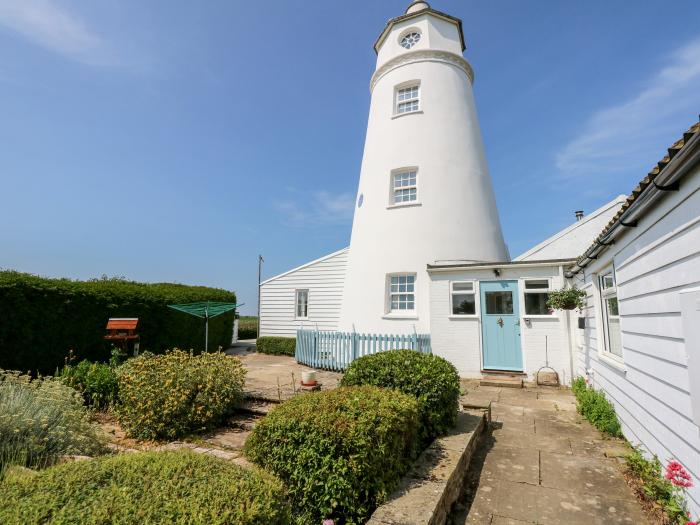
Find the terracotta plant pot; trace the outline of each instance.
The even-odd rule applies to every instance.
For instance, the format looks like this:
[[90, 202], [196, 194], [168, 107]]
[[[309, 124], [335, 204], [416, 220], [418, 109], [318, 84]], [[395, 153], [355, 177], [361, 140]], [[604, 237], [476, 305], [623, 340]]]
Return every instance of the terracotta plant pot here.
[[302, 371], [302, 381], [301, 381], [303, 386], [313, 386], [317, 384], [316, 375], [316, 371]]

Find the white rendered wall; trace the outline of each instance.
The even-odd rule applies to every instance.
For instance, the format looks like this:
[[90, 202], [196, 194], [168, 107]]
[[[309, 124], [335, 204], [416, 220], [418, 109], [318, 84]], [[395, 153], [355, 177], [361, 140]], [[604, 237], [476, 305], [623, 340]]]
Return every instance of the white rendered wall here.
[[[589, 371], [595, 387], [602, 390], [614, 404], [627, 439], [633, 443], [642, 445], [665, 463], [672, 458], [679, 460], [689, 469], [696, 481], [700, 479], [700, 431], [694, 417], [691, 381], [698, 382], [700, 378], [689, 373], [688, 353], [698, 348], [686, 342], [680, 300], [682, 292], [700, 285], [700, 171], [696, 168], [695, 173], [684, 178], [679, 192], [669, 193], [659, 206], [640, 219], [639, 226], [617, 238], [613, 247], [602, 254], [597, 262], [586, 269], [585, 279], [578, 284], [588, 291], [587, 328], [580, 335], [580, 350], [578, 354], [578, 373], [582, 375]], [[596, 275], [614, 263], [616, 269], [622, 336], [623, 359], [620, 364], [604, 355], [601, 308]], [[700, 482], [689, 491], [694, 517], [700, 513]]]
[[[261, 286], [260, 336], [274, 336], [295, 337], [298, 329], [303, 328], [325, 330], [337, 330], [347, 261], [347, 249], [345, 249], [265, 281]], [[309, 289], [308, 319], [297, 319], [295, 315], [296, 289]]]
[[[470, 79], [463, 67], [457, 26], [427, 14], [418, 19], [401, 23], [388, 35], [378, 57], [378, 66], [384, 66], [373, 90], [358, 195], [362, 195], [363, 205], [355, 209], [345, 291], [340, 322], [340, 329], [377, 333], [430, 333], [429, 284], [426, 265], [438, 260], [503, 261], [509, 258], [502, 234], [491, 181], [486, 164]], [[416, 312], [408, 316], [387, 315], [386, 278], [391, 273], [416, 273]], [[418, 202], [410, 206], [390, 207], [391, 172], [401, 168], [418, 168]], [[394, 117], [394, 102], [396, 86], [419, 80], [421, 88], [421, 112]], [[421, 42], [408, 52], [396, 44], [404, 31], [415, 26], [423, 31]], [[441, 50], [434, 52], [430, 47], [432, 37]], [[445, 48], [460, 54], [445, 53]]]
[[[520, 300], [521, 342], [524, 370], [529, 380], [534, 381], [537, 370], [546, 365], [545, 344], [548, 349], [550, 366], [557, 371], [563, 384], [569, 384], [571, 377], [571, 358], [568, 326], [572, 326], [577, 323], [577, 314], [569, 312], [556, 312], [550, 316], [527, 316], [524, 309], [524, 279], [549, 279], [553, 289], [563, 288], [564, 280], [559, 266], [541, 266], [529, 268], [500, 267], [501, 276], [497, 279], [491, 269], [467, 270], [458, 270], [447, 272], [430, 272], [431, 343], [433, 353], [450, 361], [458, 370], [462, 378], [481, 378], [482, 360], [479, 282], [476, 283], [476, 315], [472, 317], [451, 316], [450, 283], [454, 281], [490, 281], [503, 280], [518, 281]], [[525, 323], [524, 318], [529, 318], [531, 323]]]

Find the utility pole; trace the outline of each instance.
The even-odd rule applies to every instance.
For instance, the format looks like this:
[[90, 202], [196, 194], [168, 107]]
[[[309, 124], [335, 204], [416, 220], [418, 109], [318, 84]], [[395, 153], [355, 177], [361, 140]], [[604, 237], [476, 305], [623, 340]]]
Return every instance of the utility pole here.
[[258, 260], [258, 294], [257, 317], [257, 336], [260, 337], [260, 310], [261, 288], [261, 275], [262, 265], [264, 261], [262, 255], [259, 255]]

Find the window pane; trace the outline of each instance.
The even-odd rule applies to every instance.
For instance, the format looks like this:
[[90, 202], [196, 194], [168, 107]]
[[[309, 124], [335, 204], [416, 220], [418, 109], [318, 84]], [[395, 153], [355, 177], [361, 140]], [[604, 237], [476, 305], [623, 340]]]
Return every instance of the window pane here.
[[618, 303], [617, 297], [614, 297], [607, 299], [608, 311], [610, 315], [615, 316], [619, 316]]
[[611, 288], [615, 286], [614, 278], [612, 274], [609, 274], [602, 277], [602, 285], [604, 289], [606, 289]]
[[620, 357], [623, 356], [621, 344], [620, 322], [619, 318], [608, 318], [608, 328], [609, 350], [613, 354]]
[[475, 294], [452, 294], [452, 315], [474, 315], [476, 310], [475, 309]]
[[507, 291], [503, 292], [485, 292], [486, 306], [486, 314], [513, 314], [513, 299], [512, 292]]
[[472, 291], [474, 288], [474, 283], [472, 282], [457, 282], [452, 284], [452, 287], [454, 291], [460, 291], [465, 290]]
[[308, 290], [298, 290], [296, 294], [296, 316], [302, 318], [308, 317]]
[[544, 293], [527, 293], [524, 295], [525, 299], [525, 313], [529, 315], [547, 315], [552, 314], [546, 304], [548, 294]]
[[547, 289], [549, 288], [549, 284], [547, 280], [529, 280], [525, 282], [525, 288], [528, 289]]

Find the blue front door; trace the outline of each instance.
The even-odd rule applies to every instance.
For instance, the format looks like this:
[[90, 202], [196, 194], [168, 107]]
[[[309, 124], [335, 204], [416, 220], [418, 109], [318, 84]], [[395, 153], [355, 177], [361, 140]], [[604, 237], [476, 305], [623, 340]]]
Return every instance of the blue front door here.
[[483, 359], [483, 369], [523, 372], [523, 368], [520, 335], [519, 298], [517, 281], [502, 281], [492, 282], [480, 282]]

